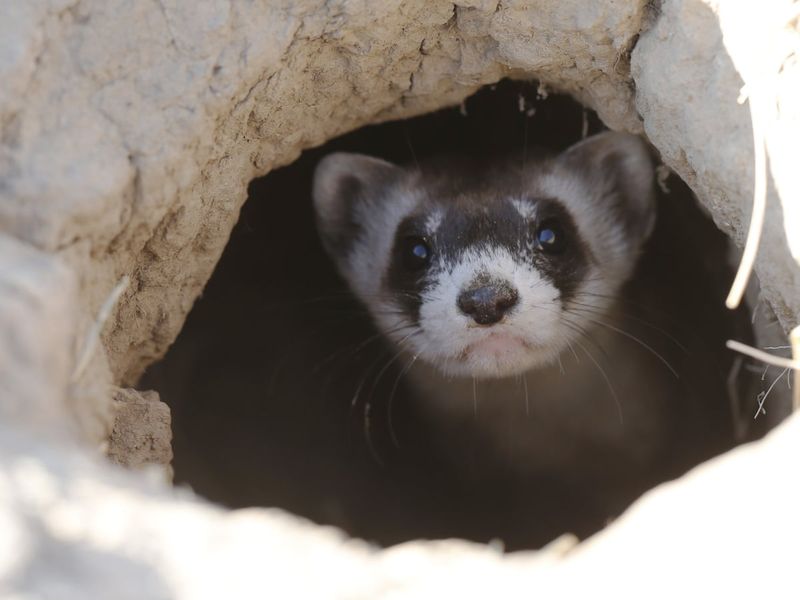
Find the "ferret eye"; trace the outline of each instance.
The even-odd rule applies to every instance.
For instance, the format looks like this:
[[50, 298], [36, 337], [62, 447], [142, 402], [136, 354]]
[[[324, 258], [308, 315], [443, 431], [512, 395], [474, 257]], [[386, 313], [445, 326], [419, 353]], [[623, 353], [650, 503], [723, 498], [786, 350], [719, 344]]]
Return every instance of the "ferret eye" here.
[[428, 243], [423, 237], [409, 237], [404, 240], [402, 251], [402, 258], [404, 266], [409, 270], [419, 270], [427, 267], [430, 261], [432, 252]]
[[565, 249], [566, 245], [565, 236], [563, 230], [557, 222], [553, 219], [549, 219], [541, 223], [537, 229], [535, 235], [536, 241], [538, 248], [547, 253], [552, 254], [559, 254]]

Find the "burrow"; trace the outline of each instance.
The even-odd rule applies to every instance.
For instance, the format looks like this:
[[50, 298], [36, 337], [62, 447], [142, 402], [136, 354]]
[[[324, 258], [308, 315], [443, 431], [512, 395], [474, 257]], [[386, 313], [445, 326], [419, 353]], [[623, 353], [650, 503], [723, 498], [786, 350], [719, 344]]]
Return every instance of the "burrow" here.
[[[602, 527], [610, 516], [586, 515], [580, 503], [564, 504], [542, 481], [533, 488], [499, 468], [497, 476], [466, 481], [452, 474], [436, 454], [423, 426], [402, 399], [408, 391], [396, 369], [389, 368], [377, 382], [374, 374], [391, 358], [391, 349], [378, 337], [363, 308], [353, 301], [321, 247], [314, 225], [310, 192], [312, 169], [325, 154], [339, 150], [362, 152], [406, 165], [445, 153], [492, 155], [542, 147], [554, 152], [605, 128], [596, 115], [568, 96], [550, 93], [534, 83], [505, 81], [486, 87], [458, 106], [410, 119], [364, 127], [303, 153], [295, 162], [251, 183], [247, 201], [216, 270], [165, 358], [150, 368], [137, 387], [157, 390], [172, 409], [176, 482], [189, 485], [200, 495], [229, 507], [276, 506], [386, 546], [411, 539], [460, 537], [482, 542], [498, 539], [511, 548], [537, 547], [567, 530], [585, 537]], [[743, 427], [742, 440], [760, 436], [770, 424], [752, 416], [757, 397], [772, 383], [754, 364], [737, 359], [723, 347], [727, 338], [753, 341], [753, 328], [776, 329], [762, 306], [758, 313], [726, 311], [723, 301], [735, 267], [730, 243], [700, 207], [687, 186], [674, 174], [663, 177], [659, 223], [636, 276], [673, 290], [675, 336], [687, 331], [712, 349], [706, 369], [715, 371], [731, 396], [735, 422], [708, 423], [710, 430]], [[700, 451], [689, 462], [698, 463], [726, 447]], [[399, 397], [388, 415], [386, 397], [390, 390]], [[399, 449], [389, 442], [390, 425], [402, 441]]]

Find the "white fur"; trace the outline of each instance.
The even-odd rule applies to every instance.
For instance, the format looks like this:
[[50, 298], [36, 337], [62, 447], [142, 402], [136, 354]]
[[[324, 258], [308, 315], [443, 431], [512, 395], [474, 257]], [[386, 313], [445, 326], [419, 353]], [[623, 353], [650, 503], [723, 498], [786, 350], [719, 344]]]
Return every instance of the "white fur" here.
[[441, 224], [444, 217], [444, 212], [440, 209], [434, 209], [430, 214], [426, 220], [425, 225], [426, 232], [430, 235], [434, 235], [439, 228]]
[[359, 247], [352, 255], [348, 263], [343, 266], [347, 278], [357, 294], [361, 296], [369, 307], [374, 301], [373, 297], [380, 292], [381, 274], [386, 273], [388, 269], [391, 251], [394, 241], [394, 234], [402, 220], [410, 214], [419, 203], [419, 196], [413, 189], [402, 186], [392, 192], [390, 197], [385, 199], [377, 209], [368, 205], [359, 207], [360, 220], [366, 227], [365, 232], [366, 238], [360, 242]]
[[[522, 373], [534, 367], [553, 361], [566, 346], [569, 339], [563, 326], [559, 291], [535, 269], [514, 259], [508, 251], [500, 248], [487, 248], [467, 251], [459, 262], [450, 269], [439, 274], [436, 285], [424, 295], [420, 315], [420, 331], [405, 340], [403, 345], [409, 347], [423, 359], [450, 375], [486, 377], [500, 377]], [[503, 321], [490, 327], [478, 327], [472, 319], [460, 312], [457, 307], [457, 296], [479, 275], [485, 274], [494, 279], [504, 280], [516, 288], [519, 296], [518, 304], [504, 317]], [[398, 317], [378, 317], [387, 330], [400, 324]], [[408, 332], [402, 331], [392, 336], [397, 341], [406, 337]]]
[[517, 198], [510, 198], [509, 201], [523, 219], [532, 220], [536, 217], [536, 209], [533, 203]]
[[[588, 244], [594, 260], [594, 266], [599, 269], [606, 281], [604, 286], [609, 290], [615, 290], [627, 279], [635, 263], [638, 248], [632, 248], [631, 243], [617, 217], [606, 208], [605, 203], [588, 201], [595, 196], [583, 179], [556, 169], [542, 174], [537, 181], [539, 193], [546, 197], [558, 198], [564, 205], [575, 221], [577, 229]], [[591, 232], [601, 232], [601, 235], [592, 235]]]

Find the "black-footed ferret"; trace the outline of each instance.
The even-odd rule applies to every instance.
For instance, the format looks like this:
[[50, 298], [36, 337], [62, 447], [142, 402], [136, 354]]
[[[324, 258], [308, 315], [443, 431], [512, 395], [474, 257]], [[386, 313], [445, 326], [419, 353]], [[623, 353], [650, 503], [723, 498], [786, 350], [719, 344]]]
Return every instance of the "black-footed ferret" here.
[[[578, 143], [556, 156], [527, 161], [503, 160], [476, 168], [460, 165], [432, 165], [406, 169], [365, 155], [338, 153], [327, 156], [317, 167], [312, 187], [318, 226], [326, 251], [385, 336], [407, 354], [408, 375], [417, 391], [422, 412], [443, 431], [438, 444], [458, 462], [465, 444], [527, 476], [561, 482], [610, 517], [652, 483], [673, 476], [689, 466], [687, 454], [704, 457], [730, 442], [718, 440], [728, 435], [724, 403], [716, 382], [699, 382], [679, 365], [701, 361], [659, 325], [643, 317], [621, 294], [654, 227], [657, 209], [653, 162], [645, 142], [632, 135], [605, 132]], [[457, 430], [476, 412], [473, 438], [465, 442]]]

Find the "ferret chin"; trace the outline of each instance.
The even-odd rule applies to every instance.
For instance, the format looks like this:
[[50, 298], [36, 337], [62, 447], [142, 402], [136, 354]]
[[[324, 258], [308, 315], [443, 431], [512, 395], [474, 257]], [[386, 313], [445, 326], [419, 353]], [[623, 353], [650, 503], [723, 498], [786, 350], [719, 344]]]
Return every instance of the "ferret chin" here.
[[560, 348], [550, 346], [543, 348], [534, 347], [522, 337], [512, 332], [490, 331], [487, 335], [465, 347], [456, 359], [442, 364], [442, 369], [446, 374], [456, 376], [486, 378], [500, 378], [521, 375], [535, 368], [549, 365], [556, 361]]

